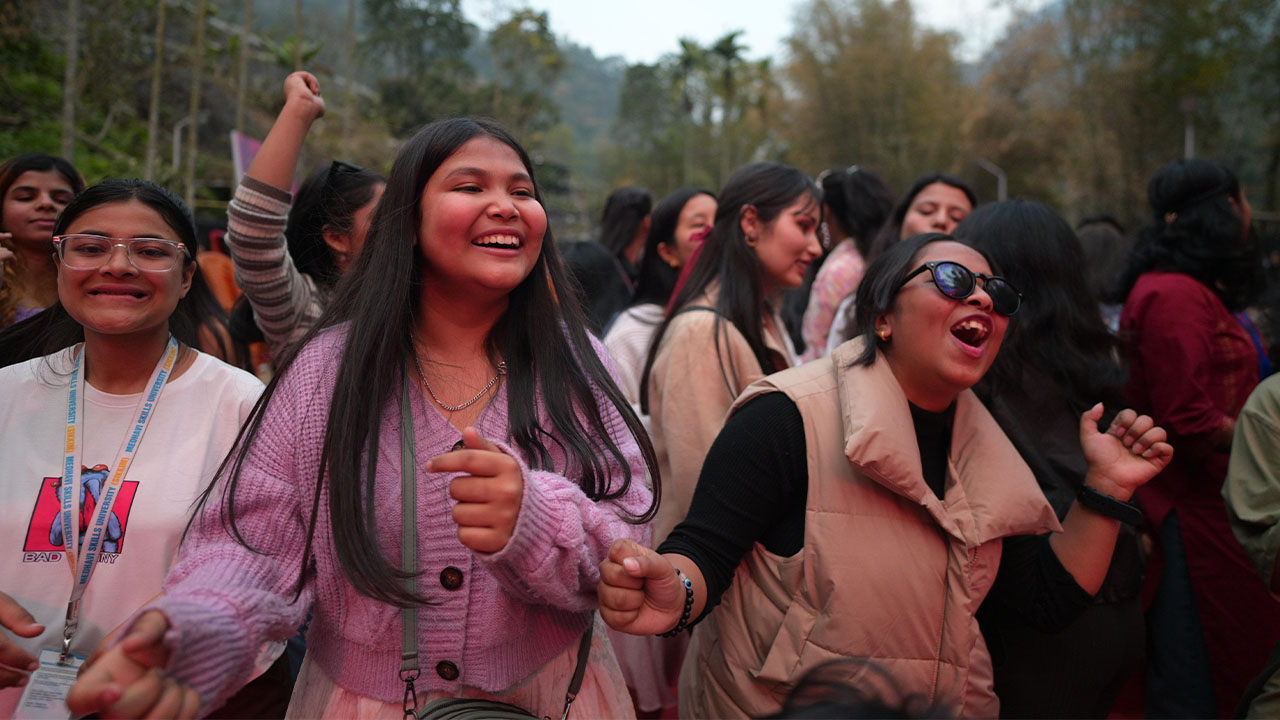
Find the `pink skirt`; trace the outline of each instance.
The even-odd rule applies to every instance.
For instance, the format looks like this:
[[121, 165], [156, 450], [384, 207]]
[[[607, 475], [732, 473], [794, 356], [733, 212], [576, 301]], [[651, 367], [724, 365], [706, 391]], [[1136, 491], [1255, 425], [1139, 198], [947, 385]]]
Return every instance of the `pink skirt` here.
[[690, 633], [683, 633], [671, 638], [630, 635], [609, 629], [609, 637], [614, 647], [626, 684], [633, 691], [637, 710], [652, 713], [677, 706], [677, 699], [673, 691], [678, 681], [681, 666], [689, 644]]
[[[285, 718], [351, 718], [355, 720], [402, 720], [404, 713], [400, 702], [389, 702], [355, 694], [338, 685], [309, 655], [304, 658]], [[619, 718], [634, 720], [635, 712], [604, 625], [597, 614], [589, 661], [581, 689], [572, 707], [570, 718]], [[567, 688], [576, 666], [578, 646], [576, 642], [516, 685], [497, 693], [488, 693], [477, 688], [463, 687], [460, 697], [498, 700], [521, 707], [539, 716], [560, 718]], [[419, 696], [420, 705], [450, 694], [434, 692]]]

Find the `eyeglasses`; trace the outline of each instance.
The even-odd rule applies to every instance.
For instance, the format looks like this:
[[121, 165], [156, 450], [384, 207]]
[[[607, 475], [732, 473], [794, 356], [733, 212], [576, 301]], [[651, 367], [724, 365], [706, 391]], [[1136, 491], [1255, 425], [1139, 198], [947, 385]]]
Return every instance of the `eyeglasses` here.
[[125, 247], [129, 262], [138, 270], [148, 272], [165, 272], [175, 267], [183, 257], [189, 257], [189, 250], [181, 243], [158, 238], [114, 238], [85, 234], [72, 234], [53, 237], [59, 258], [63, 265], [71, 269], [88, 270], [98, 269], [108, 262], [115, 247]]
[[1006, 317], [1014, 315], [1020, 309], [1021, 295], [1015, 287], [1002, 277], [975, 273], [959, 263], [948, 261], [934, 261], [925, 263], [907, 275], [898, 286], [899, 289], [916, 276], [926, 271], [930, 272], [934, 284], [944, 296], [959, 301], [970, 297], [977, 287], [977, 280], [982, 280], [984, 290], [991, 299], [993, 310], [997, 313]]

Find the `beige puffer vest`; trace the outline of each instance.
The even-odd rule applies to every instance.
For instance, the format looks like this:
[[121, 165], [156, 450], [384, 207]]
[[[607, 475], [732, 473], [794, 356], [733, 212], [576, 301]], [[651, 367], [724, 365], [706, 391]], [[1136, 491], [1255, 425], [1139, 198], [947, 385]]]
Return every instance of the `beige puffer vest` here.
[[997, 717], [999, 705], [994, 693], [990, 658], [974, 615], [996, 577], [1004, 536], [1062, 530], [1027, 466], [972, 391], [964, 391], [957, 399], [944, 500], [940, 501], [925, 484], [908, 401], [882, 357], [870, 367], [850, 366], [863, 347], [858, 339], [838, 347], [830, 357], [773, 375], [752, 385], [736, 400], [735, 409], [760, 393], [782, 391], [795, 401], [804, 419], [809, 475], [804, 548], [788, 559], [770, 554], [759, 544], [745, 557], [719, 607], [696, 628], [680, 681], [681, 718], [758, 717], [776, 712], [791, 689], [807, 671], [828, 660], [847, 658], [867, 660], [867, 669], [848, 679], [853, 686], [873, 691], [884, 684], [882, 671], [893, 679], [898, 696], [917, 695], [944, 712], [966, 717]]

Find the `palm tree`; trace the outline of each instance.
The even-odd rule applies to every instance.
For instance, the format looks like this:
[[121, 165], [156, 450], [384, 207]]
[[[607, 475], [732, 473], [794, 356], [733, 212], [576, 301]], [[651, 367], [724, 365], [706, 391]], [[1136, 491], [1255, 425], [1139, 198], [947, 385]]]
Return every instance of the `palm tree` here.
[[737, 104], [738, 91], [736, 74], [744, 62], [742, 52], [748, 48], [737, 42], [743, 31], [739, 30], [728, 33], [717, 40], [710, 48], [710, 54], [716, 59], [719, 71], [719, 93], [721, 97], [721, 179], [722, 183], [732, 170], [733, 163], [730, 127]]

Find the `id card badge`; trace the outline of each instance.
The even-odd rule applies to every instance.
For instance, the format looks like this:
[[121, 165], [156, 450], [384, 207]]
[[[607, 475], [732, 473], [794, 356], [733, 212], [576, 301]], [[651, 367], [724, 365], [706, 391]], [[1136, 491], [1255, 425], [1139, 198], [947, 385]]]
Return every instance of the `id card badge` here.
[[32, 673], [23, 692], [14, 716], [15, 720], [67, 720], [72, 716], [65, 701], [73, 684], [76, 680], [79, 667], [84, 663], [86, 657], [78, 655], [68, 655], [65, 664], [59, 664], [60, 650], [45, 649], [40, 652], [38, 669]]

